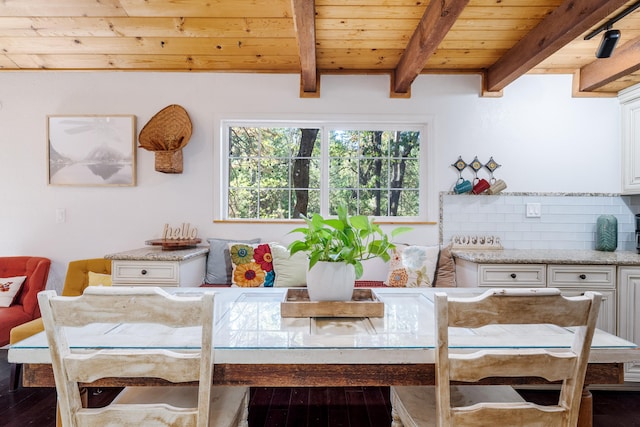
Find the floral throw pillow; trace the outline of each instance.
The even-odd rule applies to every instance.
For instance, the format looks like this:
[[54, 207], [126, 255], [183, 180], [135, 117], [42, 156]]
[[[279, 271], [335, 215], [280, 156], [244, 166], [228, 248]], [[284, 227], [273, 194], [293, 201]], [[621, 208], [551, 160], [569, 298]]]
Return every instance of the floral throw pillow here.
[[27, 276], [15, 276], [17, 277], [0, 278], [0, 307], [8, 307], [12, 305], [16, 296], [20, 290]]
[[273, 259], [270, 246], [266, 243], [260, 244], [229, 243], [229, 248], [232, 265], [232, 285], [240, 287], [273, 287], [275, 278], [275, 273], [273, 267]]
[[433, 287], [434, 279], [440, 249], [439, 246], [408, 246], [406, 247], [397, 247], [392, 254], [389, 264], [389, 272], [385, 285], [393, 287]]

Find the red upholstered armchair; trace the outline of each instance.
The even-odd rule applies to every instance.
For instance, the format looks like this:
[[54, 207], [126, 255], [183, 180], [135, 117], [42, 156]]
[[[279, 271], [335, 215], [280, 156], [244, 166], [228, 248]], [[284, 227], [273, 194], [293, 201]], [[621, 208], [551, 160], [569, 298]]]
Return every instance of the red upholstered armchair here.
[[45, 289], [50, 268], [51, 263], [50, 259], [41, 257], [19, 256], [13, 257], [0, 257], [0, 278], [5, 278], [19, 276], [27, 276], [23, 284], [21, 289], [15, 298], [13, 304], [9, 307], [0, 307], [0, 347], [9, 343], [9, 337], [11, 329], [16, 326], [40, 317], [40, 312], [37, 300], [37, 293]]

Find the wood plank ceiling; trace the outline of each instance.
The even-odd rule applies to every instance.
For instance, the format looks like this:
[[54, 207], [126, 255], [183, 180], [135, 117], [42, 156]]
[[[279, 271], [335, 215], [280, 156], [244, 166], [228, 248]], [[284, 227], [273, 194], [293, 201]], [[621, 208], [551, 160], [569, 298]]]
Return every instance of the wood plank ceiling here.
[[301, 96], [319, 96], [321, 74], [385, 73], [390, 75], [390, 97], [409, 97], [412, 81], [421, 73], [480, 73], [483, 77], [483, 94], [495, 96], [524, 73], [570, 73], [574, 75], [574, 96], [613, 96], [620, 90], [640, 82], [640, 8], [613, 25], [622, 32], [621, 39], [611, 58], [595, 59], [595, 53], [603, 34], [586, 41], [584, 36], [637, 1], [621, 0], [147, 0], [0, 0], [0, 70], [102, 70], [214, 72], [296, 73], [300, 75]]

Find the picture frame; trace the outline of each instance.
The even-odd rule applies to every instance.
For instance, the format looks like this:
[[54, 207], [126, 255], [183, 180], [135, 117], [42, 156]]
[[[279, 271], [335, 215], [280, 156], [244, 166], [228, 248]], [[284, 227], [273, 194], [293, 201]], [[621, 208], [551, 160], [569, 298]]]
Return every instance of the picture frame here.
[[66, 186], [136, 186], [136, 117], [132, 115], [47, 115], [47, 148], [48, 184]]

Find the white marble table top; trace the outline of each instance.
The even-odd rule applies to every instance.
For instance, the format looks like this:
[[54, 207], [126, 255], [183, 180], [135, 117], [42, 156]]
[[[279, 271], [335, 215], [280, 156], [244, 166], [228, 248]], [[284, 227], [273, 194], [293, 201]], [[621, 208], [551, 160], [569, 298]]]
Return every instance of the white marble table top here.
[[[245, 289], [241, 288], [219, 289], [204, 288], [188, 289], [179, 288], [171, 291], [177, 294], [216, 292], [215, 359], [220, 363], [434, 363], [434, 328], [433, 295], [435, 288], [375, 288], [374, 291], [385, 304], [385, 315], [380, 318], [281, 318], [280, 305], [287, 289], [277, 288]], [[199, 329], [194, 327], [181, 330], [156, 328], [150, 329], [149, 325], [100, 324], [70, 332], [71, 345], [78, 348], [111, 348], [154, 347], [188, 351], [197, 348]], [[480, 331], [460, 330], [451, 340], [452, 347], [465, 350], [506, 347], [547, 348], [569, 347], [573, 334], [567, 329], [551, 326], [539, 327], [489, 326]], [[597, 331], [593, 341], [590, 362], [623, 362], [640, 360], [640, 353], [635, 344], [602, 331]], [[51, 363], [45, 335], [41, 333], [13, 345], [9, 351], [9, 361], [20, 363]], [[445, 289], [449, 293], [459, 295], [472, 295], [482, 291], [477, 289]]]

